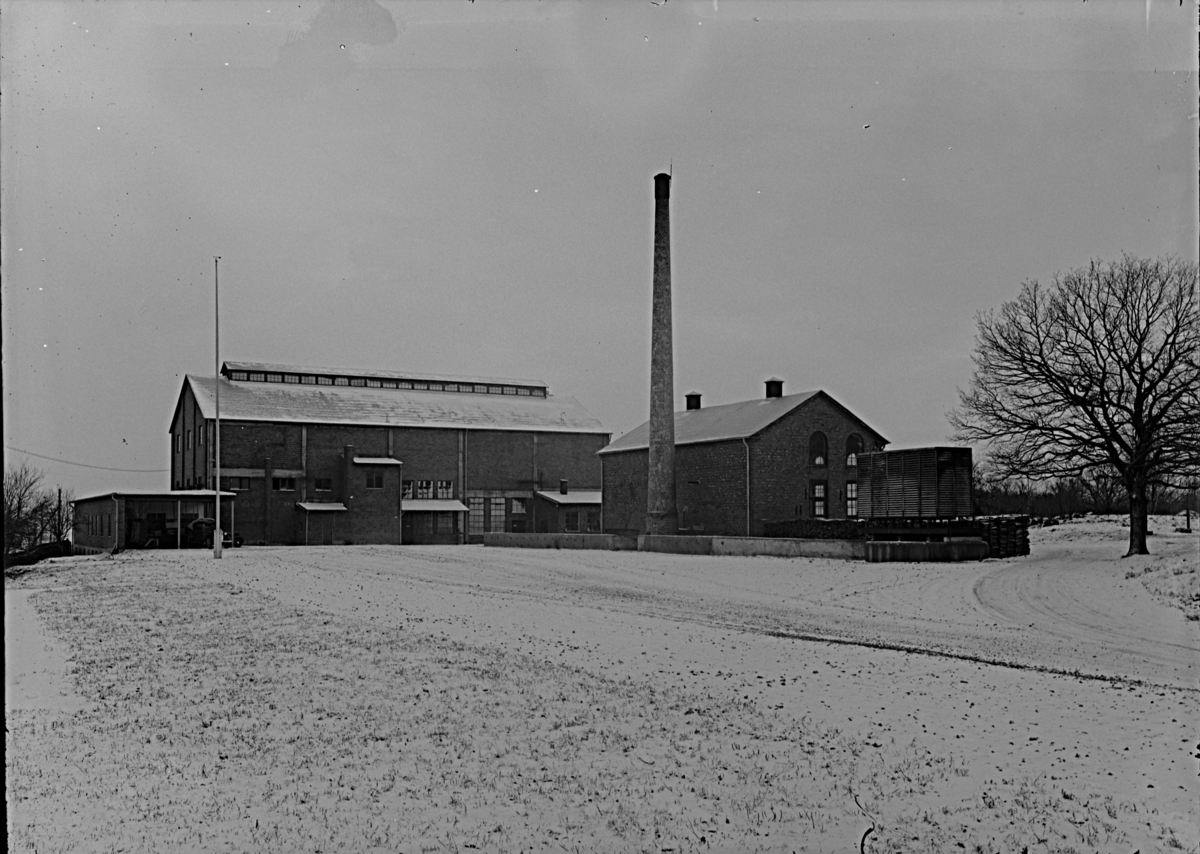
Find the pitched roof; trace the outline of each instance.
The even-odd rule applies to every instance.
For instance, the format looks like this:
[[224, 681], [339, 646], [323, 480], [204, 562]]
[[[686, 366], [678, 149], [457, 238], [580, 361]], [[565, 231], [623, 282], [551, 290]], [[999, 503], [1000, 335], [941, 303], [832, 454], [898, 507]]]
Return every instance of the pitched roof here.
[[[418, 390], [230, 381], [220, 379], [220, 414], [222, 421], [250, 421], [377, 426], [395, 426], [587, 433], [608, 434], [600, 422], [573, 398], [558, 396], [542, 397], [422, 391]], [[204, 418], [215, 418], [215, 379], [188, 374], [183, 383], [190, 386]]]
[[[818, 396], [822, 396], [860, 423], [866, 430], [882, 439], [884, 438], [822, 390], [814, 390], [773, 398], [763, 398], [691, 410], [674, 412], [675, 445], [733, 440], [752, 437], [790, 412]], [[649, 422], [645, 422], [599, 451], [602, 454], [649, 448]]]

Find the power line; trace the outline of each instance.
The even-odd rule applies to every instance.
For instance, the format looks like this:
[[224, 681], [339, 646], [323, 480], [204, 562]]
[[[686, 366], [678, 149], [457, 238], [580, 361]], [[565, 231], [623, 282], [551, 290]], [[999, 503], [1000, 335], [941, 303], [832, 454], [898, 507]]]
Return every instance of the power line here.
[[169, 472], [169, 469], [131, 469], [107, 467], [80, 463], [75, 462], [38, 454], [10, 446], [5, 445], [4, 448], [30, 456], [75, 466], [108, 471], [143, 473], [158, 473]]

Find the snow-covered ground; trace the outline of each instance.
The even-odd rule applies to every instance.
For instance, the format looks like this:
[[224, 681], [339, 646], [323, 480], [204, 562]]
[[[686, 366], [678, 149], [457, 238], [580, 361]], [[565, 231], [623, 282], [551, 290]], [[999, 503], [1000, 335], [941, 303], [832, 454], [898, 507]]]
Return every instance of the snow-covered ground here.
[[206, 552], [132, 552], [112, 559], [59, 560], [6, 585], [6, 785], [12, 850], [115, 850], [658, 851], [1143, 851], [1200, 851], [1197, 721], [1200, 717], [1200, 639], [1196, 534], [1173, 534], [1171, 520], [1155, 520], [1151, 556], [1122, 559], [1127, 531], [1118, 519], [1090, 518], [1032, 531], [1030, 557], [965, 564], [878, 564], [825, 560], [441, 547], [372, 547], [227, 550], [219, 562]]

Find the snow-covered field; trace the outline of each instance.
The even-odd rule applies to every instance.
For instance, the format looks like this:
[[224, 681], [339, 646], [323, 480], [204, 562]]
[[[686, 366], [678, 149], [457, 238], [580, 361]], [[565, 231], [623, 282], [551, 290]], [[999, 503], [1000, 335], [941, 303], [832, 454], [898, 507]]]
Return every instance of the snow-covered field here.
[[1121, 559], [1126, 531], [1117, 519], [1088, 519], [1032, 531], [1030, 557], [957, 565], [444, 547], [242, 548], [215, 562], [209, 552], [151, 552], [55, 561], [6, 585], [6, 788], [11, 851], [753, 851], [1142, 852], [1199, 850], [1200, 596], [1196, 534], [1172, 534], [1170, 520], [1154, 520], [1153, 556]]

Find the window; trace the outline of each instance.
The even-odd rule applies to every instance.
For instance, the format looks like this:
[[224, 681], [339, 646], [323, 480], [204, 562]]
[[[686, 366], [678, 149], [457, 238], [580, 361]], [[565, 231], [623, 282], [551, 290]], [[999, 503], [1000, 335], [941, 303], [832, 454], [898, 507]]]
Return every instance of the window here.
[[350, 384], [348, 378], [342, 377], [336, 377], [333, 381], [333, 385], [338, 386], [347, 386]]
[[502, 394], [502, 387], [497, 385], [489, 385], [487, 388], [487, 392], [490, 394]]
[[205, 426], [201, 428], [197, 429], [197, 441], [199, 446], [204, 446], [205, 442], [205, 435], [208, 431], [208, 427], [206, 423]]
[[435, 497], [439, 499], [453, 499], [453, 481], [447, 480], [440, 480], [436, 482], [436, 490]]
[[366, 488], [376, 490], [383, 488], [383, 476], [382, 472], [372, 472], [367, 474], [366, 479]]
[[848, 467], [856, 467], [858, 454], [862, 453], [863, 447], [863, 442], [861, 436], [857, 434], [851, 434], [847, 437], [846, 446], [846, 460], [845, 465]]
[[332, 478], [314, 478], [314, 492], [332, 492], [333, 486]]
[[230, 371], [230, 379], [234, 381], [245, 381], [248, 377], [247, 372], [243, 371]]
[[410, 381], [404, 380], [398, 381], [398, 388], [403, 389], [412, 389], [414, 384]]
[[458, 392], [458, 384], [454, 383], [446, 383], [444, 386], [444, 390], [447, 392]]
[[430, 385], [426, 382], [422, 382], [418, 381], [413, 383], [413, 388], [416, 390], [428, 390]]
[[249, 380], [255, 382], [261, 382], [265, 381], [265, 373], [259, 372], [251, 372], [249, 375]]
[[511, 513], [515, 515], [522, 515], [526, 514], [526, 503], [524, 498], [513, 498], [511, 501]]
[[488, 531], [494, 533], [504, 532], [505, 528], [505, 499], [502, 497], [494, 497], [489, 500], [489, 522]]
[[404, 480], [402, 483], [402, 499], [409, 500], [413, 499], [414, 495], [414, 482], [411, 480]]
[[300, 384], [300, 376], [292, 374], [288, 374], [284, 376], [284, 382], [290, 384]]
[[858, 518], [857, 482], [849, 480], [846, 484], [846, 514], [847, 518]]
[[366, 383], [365, 379], [358, 378], [354, 378], [349, 381], [349, 385], [355, 387], [365, 387]]
[[526, 388], [518, 388], [516, 393], [520, 396], [530, 396], [530, 389]]
[[532, 392], [532, 396], [539, 397], [545, 397], [546, 393], [545, 389], [533, 389]]
[[814, 466], [822, 466], [826, 465], [828, 456], [827, 439], [823, 432], [818, 431], [811, 434], [809, 445], [809, 456], [810, 464]]
[[433, 480], [421, 480], [417, 482], [416, 499], [431, 499], [434, 497], [433, 492]]
[[383, 380], [380, 385], [384, 388], [393, 389], [397, 389], [397, 382], [394, 380]]
[[450, 512], [439, 512], [435, 514], [436, 520], [436, 532], [440, 534], [453, 534], [455, 529], [454, 520], [455, 513]]
[[284, 380], [282, 374], [276, 373], [267, 373], [266, 376], [266, 381], [274, 383], [280, 383]]
[[221, 478], [221, 486], [222, 490], [233, 491], [247, 491], [249, 488], [249, 482], [250, 478], [238, 476], [226, 476]]
[[190, 450], [193, 446], [192, 430], [186, 430], [186, 447]]
[[300, 378], [300, 383], [310, 385], [317, 384], [318, 380], [315, 375], [302, 375]]
[[812, 512], [813, 517], [822, 518], [826, 516], [826, 481], [811, 481], [811, 490]]
[[365, 382], [367, 387], [375, 388], [379, 388], [383, 385], [380, 380], [373, 379], [369, 379]]
[[183, 433], [177, 433], [175, 438], [176, 452], [180, 454], [183, 450]]
[[567, 532], [579, 532], [579, 511], [566, 511], [564, 515], [564, 530]]
[[468, 506], [469, 528], [469, 533], [474, 534], [482, 534], [485, 530], [484, 499], [480, 497], [471, 497], [467, 499]]
[[487, 385], [481, 384], [474, 384], [474, 392], [477, 393], [486, 394], [488, 390]]
[[318, 376], [316, 379], [318, 385], [324, 385], [328, 386], [333, 384], [332, 378], [324, 376]]
[[587, 531], [590, 533], [595, 533], [600, 532], [600, 510], [589, 510], [587, 513]]
[[429, 390], [434, 391], [443, 391], [443, 383], [435, 383], [431, 382], [429, 385]]
[[502, 393], [506, 395], [516, 395], [516, 388], [513, 386], [503, 386]]
[[293, 477], [274, 477], [272, 480], [272, 489], [275, 491], [295, 491], [296, 485], [296, 479]]

